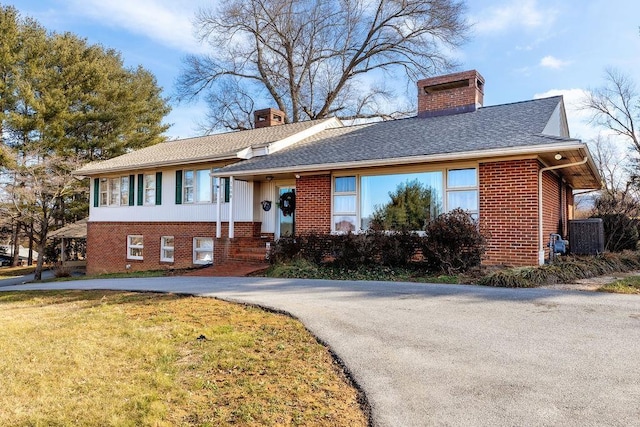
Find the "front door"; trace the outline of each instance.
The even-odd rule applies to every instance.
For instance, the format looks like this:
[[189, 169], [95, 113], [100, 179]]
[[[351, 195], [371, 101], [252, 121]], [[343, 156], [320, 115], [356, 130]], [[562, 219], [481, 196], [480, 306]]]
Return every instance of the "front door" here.
[[[281, 204], [284, 203], [289, 203], [291, 193], [295, 194], [295, 186], [278, 186], [278, 206], [277, 213], [278, 211], [277, 230], [277, 237], [284, 237], [293, 236], [295, 231], [295, 212], [290, 213], [283, 210]], [[289, 195], [289, 197], [285, 196], [283, 201], [283, 195]]]

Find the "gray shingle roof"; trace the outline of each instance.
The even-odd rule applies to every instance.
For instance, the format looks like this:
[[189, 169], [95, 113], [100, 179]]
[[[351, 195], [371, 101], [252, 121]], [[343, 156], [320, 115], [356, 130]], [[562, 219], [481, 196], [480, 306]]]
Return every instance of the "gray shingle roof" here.
[[543, 135], [543, 131], [558, 104], [563, 100], [561, 96], [481, 108], [474, 112], [427, 118], [412, 118], [325, 130], [290, 147], [268, 156], [258, 157], [222, 168], [220, 173], [260, 171], [298, 166], [325, 165], [335, 163], [346, 163], [362, 161], [458, 153], [473, 151], [507, 149], [576, 141], [572, 139]]
[[90, 163], [75, 172], [79, 175], [87, 175], [107, 172], [156, 167], [160, 165], [186, 164], [192, 162], [236, 158], [236, 153], [246, 148], [263, 145], [278, 141], [303, 131], [328, 119], [302, 122], [251, 130], [225, 133], [186, 139], [165, 142], [131, 152], [115, 158], [103, 161]]

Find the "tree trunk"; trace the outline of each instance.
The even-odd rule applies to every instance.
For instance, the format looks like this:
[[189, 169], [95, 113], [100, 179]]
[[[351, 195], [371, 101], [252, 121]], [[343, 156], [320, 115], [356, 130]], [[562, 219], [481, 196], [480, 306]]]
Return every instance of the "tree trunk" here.
[[28, 256], [27, 265], [31, 266], [32, 264], [33, 266], [33, 247], [34, 243], [33, 232], [33, 221], [31, 221], [29, 228], [29, 234], [28, 232], [29, 237]]
[[36, 264], [36, 268], [34, 272], [34, 281], [38, 281], [42, 280], [42, 274], [44, 258], [42, 255], [44, 252], [46, 240], [44, 239], [39, 239], [41, 240], [38, 244], [38, 250], [39, 254], [38, 259]]
[[13, 248], [11, 266], [18, 266], [19, 258], [19, 244], [18, 240], [19, 236], [19, 232], [21, 225], [21, 221], [16, 221], [15, 227], [12, 231], [12, 242]]

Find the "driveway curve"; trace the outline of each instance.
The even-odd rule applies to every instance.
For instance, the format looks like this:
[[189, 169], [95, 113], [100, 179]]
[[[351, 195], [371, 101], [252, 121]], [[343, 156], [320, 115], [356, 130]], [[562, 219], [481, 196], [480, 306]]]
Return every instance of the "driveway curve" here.
[[288, 312], [299, 319], [340, 357], [368, 398], [375, 426], [491, 426], [502, 425], [623, 426], [640, 425], [640, 297], [633, 296], [531, 289], [497, 289], [472, 286], [374, 282], [249, 278], [228, 278], [172, 277], [162, 278], [93, 280], [3, 287], [0, 291], [42, 289], [106, 289], [186, 293], [257, 305]]

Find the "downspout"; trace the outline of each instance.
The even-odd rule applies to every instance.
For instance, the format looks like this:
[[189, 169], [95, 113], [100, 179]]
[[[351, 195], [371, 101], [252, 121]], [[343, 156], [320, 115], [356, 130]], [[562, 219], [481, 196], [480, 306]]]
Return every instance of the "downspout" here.
[[566, 164], [547, 167], [540, 169], [539, 173], [538, 182], [539, 217], [538, 221], [539, 233], [539, 265], [543, 265], [544, 263], [545, 254], [543, 228], [543, 187], [542, 185], [543, 173], [547, 171], [560, 169], [575, 166], [583, 165], [588, 162], [588, 157], [585, 157], [582, 161]]

